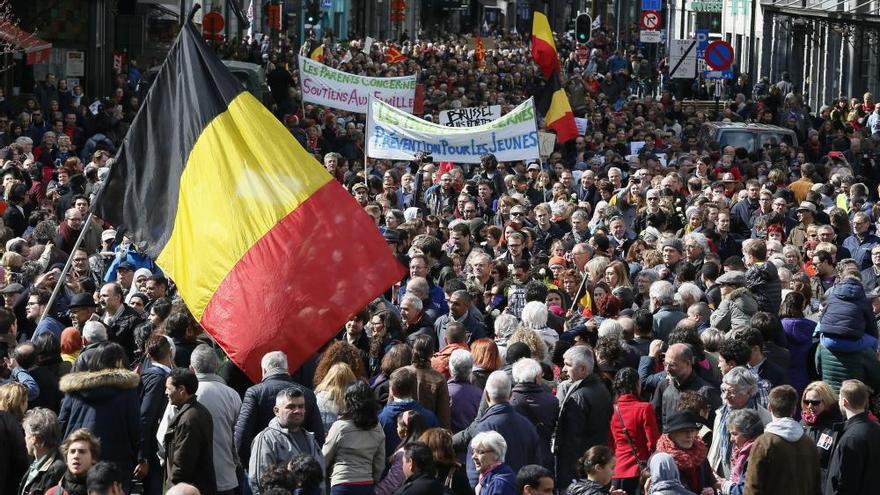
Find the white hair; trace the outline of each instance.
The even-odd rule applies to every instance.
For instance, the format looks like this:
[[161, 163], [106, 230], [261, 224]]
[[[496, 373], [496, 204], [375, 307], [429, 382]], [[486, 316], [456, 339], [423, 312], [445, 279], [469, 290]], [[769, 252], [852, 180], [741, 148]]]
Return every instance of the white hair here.
[[423, 304], [421, 300], [415, 295], [410, 293], [406, 293], [401, 300], [401, 306], [404, 302], [408, 302], [417, 312], [421, 312], [423, 308]]
[[563, 355], [563, 359], [571, 362], [575, 366], [584, 365], [586, 368], [587, 375], [591, 375], [594, 369], [595, 359], [591, 348], [583, 345], [577, 345], [568, 349]]
[[598, 329], [598, 335], [600, 338], [606, 336], [611, 336], [618, 340], [622, 338], [623, 332], [623, 326], [617, 321], [613, 319], [604, 319]]
[[90, 344], [108, 341], [106, 326], [102, 322], [91, 320], [84, 323], [82, 334], [83, 338]]
[[705, 252], [709, 252], [709, 247], [707, 237], [703, 234], [699, 232], [693, 232], [684, 236], [684, 240], [685, 244], [689, 239], [693, 241]]
[[516, 331], [519, 325], [519, 320], [514, 316], [507, 313], [503, 313], [496, 318], [494, 322], [494, 327], [496, 339], [502, 339], [505, 341]]
[[685, 304], [691, 304], [701, 301], [704, 292], [695, 284], [691, 282], [684, 282], [679, 287], [677, 293]]
[[649, 290], [649, 298], [658, 300], [657, 303], [661, 305], [674, 303], [675, 290], [670, 282], [663, 280], [659, 280], [652, 283]]
[[522, 358], [515, 362], [512, 367], [513, 383], [536, 383], [543, 373], [541, 366], [536, 360], [529, 358]]
[[458, 380], [468, 380], [473, 366], [473, 360], [470, 351], [463, 349], [458, 349], [451, 354], [449, 360], [449, 369], [451, 377]]
[[541, 329], [547, 326], [548, 310], [545, 303], [537, 301], [532, 301], [525, 304], [521, 314], [522, 323], [528, 328], [533, 329]]
[[272, 371], [283, 370], [285, 373], [288, 369], [288, 362], [286, 354], [281, 351], [271, 351], [263, 356], [261, 360], [261, 366], [263, 370], [263, 374], [265, 375]]
[[474, 436], [470, 443], [471, 450], [485, 448], [489, 449], [495, 453], [499, 461], [504, 462], [507, 449], [507, 443], [501, 434], [493, 430], [481, 432]]
[[489, 399], [495, 402], [505, 402], [510, 399], [511, 389], [511, 382], [506, 372], [499, 370], [491, 373], [486, 382], [485, 391]]
[[216, 373], [219, 366], [219, 362], [217, 355], [211, 347], [205, 344], [199, 344], [192, 352], [190, 359], [190, 365], [194, 372], [199, 373], [213, 374]]

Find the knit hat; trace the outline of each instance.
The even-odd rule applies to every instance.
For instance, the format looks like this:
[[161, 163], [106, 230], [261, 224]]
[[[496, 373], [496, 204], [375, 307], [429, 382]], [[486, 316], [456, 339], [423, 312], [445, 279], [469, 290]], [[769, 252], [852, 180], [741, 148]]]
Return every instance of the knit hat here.
[[567, 265], [565, 258], [561, 256], [554, 256], [549, 259], [548, 266], [552, 266], [556, 265], [564, 267]]
[[662, 248], [671, 247], [675, 249], [680, 253], [683, 253], [684, 251], [683, 245], [681, 240], [677, 238], [668, 238], [663, 241], [661, 246]]

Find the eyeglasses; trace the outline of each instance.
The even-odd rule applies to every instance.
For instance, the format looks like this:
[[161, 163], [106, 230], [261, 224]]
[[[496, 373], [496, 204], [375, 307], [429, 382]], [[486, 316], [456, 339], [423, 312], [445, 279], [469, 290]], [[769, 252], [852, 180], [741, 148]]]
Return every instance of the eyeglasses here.
[[822, 405], [822, 401], [820, 400], [811, 400], [805, 399], [802, 401], [804, 405], [817, 406]]

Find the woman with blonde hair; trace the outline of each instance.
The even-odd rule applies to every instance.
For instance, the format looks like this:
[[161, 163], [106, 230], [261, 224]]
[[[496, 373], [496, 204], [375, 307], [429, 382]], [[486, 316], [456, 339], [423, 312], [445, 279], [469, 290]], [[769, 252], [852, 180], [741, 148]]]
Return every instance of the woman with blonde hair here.
[[593, 284], [595, 284], [604, 279], [606, 269], [609, 265], [610, 261], [607, 257], [601, 256], [597, 256], [590, 260], [585, 266], [589, 281]]
[[0, 473], [5, 473], [0, 478], [0, 493], [16, 493], [19, 482], [28, 468], [28, 454], [24, 434], [21, 423], [27, 408], [27, 390], [24, 385], [14, 382], [10, 382], [0, 386], [0, 444], [2, 444], [5, 455], [0, 455]]
[[340, 412], [344, 406], [344, 395], [347, 388], [357, 380], [350, 366], [346, 363], [334, 363], [323, 379], [317, 386], [315, 390], [318, 408], [324, 425], [324, 430], [328, 432], [332, 425], [338, 418]]
[[623, 261], [615, 260], [606, 267], [604, 271], [604, 280], [612, 290], [618, 287], [623, 287], [632, 288], [629, 277], [629, 269]]
[[805, 434], [811, 437], [815, 445], [819, 446], [821, 486], [825, 486], [827, 474], [833, 448], [834, 424], [843, 421], [838, 405], [838, 398], [831, 386], [822, 381], [815, 381], [807, 385], [802, 395], [801, 408], [801, 424], [804, 428]]

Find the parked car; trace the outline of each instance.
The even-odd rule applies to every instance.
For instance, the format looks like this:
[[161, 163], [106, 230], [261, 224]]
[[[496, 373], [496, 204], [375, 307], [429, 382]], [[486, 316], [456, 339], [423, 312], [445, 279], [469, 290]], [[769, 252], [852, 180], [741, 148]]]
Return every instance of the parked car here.
[[751, 153], [757, 152], [771, 142], [779, 143], [784, 142], [792, 146], [798, 146], [797, 136], [792, 130], [772, 125], [749, 123], [710, 122], [703, 125], [699, 135], [700, 143], [707, 144], [713, 142], [719, 143], [721, 147], [730, 146], [737, 148], [745, 148]]

